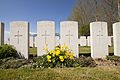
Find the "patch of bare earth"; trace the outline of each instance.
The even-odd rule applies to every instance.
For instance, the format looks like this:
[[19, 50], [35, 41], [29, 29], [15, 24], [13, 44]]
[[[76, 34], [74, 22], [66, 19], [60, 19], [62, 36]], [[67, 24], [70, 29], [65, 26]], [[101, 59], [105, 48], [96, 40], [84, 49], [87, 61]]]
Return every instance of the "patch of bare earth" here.
[[120, 61], [107, 60], [107, 59], [98, 58], [96, 59], [95, 60], [95, 61], [98, 67], [99, 66], [120, 66]]

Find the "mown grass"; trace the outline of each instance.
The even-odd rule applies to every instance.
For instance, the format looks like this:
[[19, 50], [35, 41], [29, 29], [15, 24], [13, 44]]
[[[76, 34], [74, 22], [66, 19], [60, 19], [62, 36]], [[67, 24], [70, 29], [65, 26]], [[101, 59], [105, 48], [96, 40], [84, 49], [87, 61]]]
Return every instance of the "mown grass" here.
[[[79, 53], [84, 54], [90, 54], [91, 52], [91, 48], [88, 46], [82, 47], [84, 46], [79, 46]], [[34, 56], [37, 55], [37, 48], [33, 47], [35, 48], [30, 48], [30, 54], [33, 54]], [[109, 53], [114, 53], [114, 48], [113, 47], [109, 47]]]
[[109, 53], [114, 53], [114, 47], [112, 46], [110, 47], [109, 48]]
[[101, 67], [93, 67], [95, 68], [91, 67], [93, 68], [88, 67], [80, 68], [63, 68], [47, 69], [7, 69], [9, 70], [5, 69], [0, 69], [0, 80], [120, 80], [120, 66], [105, 66]]
[[[83, 53], [83, 54], [87, 53], [91, 53], [91, 47], [87, 46], [80, 46], [79, 49], [79, 53]], [[109, 53], [114, 53], [114, 49], [113, 46], [110, 46], [109, 49]]]
[[88, 46], [79, 46], [79, 53], [86, 54], [87, 53], [91, 53], [91, 48]]
[[35, 56], [37, 55], [37, 48], [35, 47], [31, 48], [29, 48], [29, 54], [33, 54], [31, 55]]

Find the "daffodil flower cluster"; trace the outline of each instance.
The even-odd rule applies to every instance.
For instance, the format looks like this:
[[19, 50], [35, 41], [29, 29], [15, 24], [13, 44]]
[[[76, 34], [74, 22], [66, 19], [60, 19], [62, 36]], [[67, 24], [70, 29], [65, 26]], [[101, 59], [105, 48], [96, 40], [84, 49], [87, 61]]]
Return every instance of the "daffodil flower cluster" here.
[[[67, 47], [65, 42], [64, 45], [64, 46], [59, 45], [55, 47], [55, 49], [50, 51], [49, 52], [47, 48], [44, 49], [45, 52], [47, 52], [47, 60], [49, 64], [50, 62], [52, 66], [57, 64], [58, 63], [65, 63], [65, 61], [67, 58], [72, 59], [73, 59], [73, 51], [70, 49], [69, 49], [68, 45]], [[50, 45], [46, 44], [46, 47]], [[50, 68], [50, 67], [49, 66], [49, 68]]]

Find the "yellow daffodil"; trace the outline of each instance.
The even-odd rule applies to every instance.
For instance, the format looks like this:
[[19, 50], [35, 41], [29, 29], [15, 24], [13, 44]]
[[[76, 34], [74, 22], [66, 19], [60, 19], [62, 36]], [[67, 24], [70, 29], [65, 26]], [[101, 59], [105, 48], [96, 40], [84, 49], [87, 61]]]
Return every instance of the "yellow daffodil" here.
[[48, 44], [45, 45], [48, 46]]
[[67, 58], [67, 56], [64, 56], [64, 58]]
[[51, 51], [50, 54], [52, 54]]
[[61, 59], [61, 62], [65, 61], [63, 60], [65, 59]]
[[48, 62], [52, 62], [50, 61], [52, 60], [48, 59], [47, 58]]
[[47, 55], [47, 58], [51, 58], [51, 56], [49, 55]]
[[55, 56], [54, 52], [52, 56], [54, 57]]
[[60, 59], [64, 59], [63, 56], [59, 56]]
[[51, 59], [50, 61], [51, 57], [52, 56], [47, 55], [47, 58], [48, 62], [51, 62]]
[[53, 53], [53, 50], [49, 51], [52, 53]]
[[66, 54], [67, 52], [69, 56], [69, 51], [67, 50], [65, 50]]
[[60, 48], [58, 47], [56, 47], [55, 50], [60, 50]]
[[62, 63], [64, 60], [63, 56], [60, 56], [59, 58]]
[[73, 59], [73, 56], [71, 54], [70, 59]]
[[55, 51], [53, 51], [53, 54], [55, 54]]
[[64, 50], [61, 51], [64, 52]]
[[70, 53], [71, 56], [73, 56], [73, 53]]
[[69, 52], [67, 52], [66, 55], [67, 57], [69, 54]]
[[63, 44], [66, 45], [66, 43]]
[[51, 60], [48, 60], [48, 62], [51, 62]]
[[51, 50], [50, 53], [51, 54], [55, 52], [56, 51]]
[[70, 59], [73, 59], [73, 53], [70, 53]]
[[58, 49], [55, 53], [56, 53], [56, 56], [59, 56], [60, 52]]
[[50, 54], [50, 52], [46, 53], [49, 54]]
[[68, 49], [68, 46], [65, 46], [66, 49]]
[[47, 48], [45, 48], [44, 51], [47, 51]]
[[61, 45], [58, 46], [61, 48]]
[[55, 52], [53, 52], [52, 56], [54, 57], [55, 56]]
[[62, 49], [65, 49], [65, 47], [62, 47]]

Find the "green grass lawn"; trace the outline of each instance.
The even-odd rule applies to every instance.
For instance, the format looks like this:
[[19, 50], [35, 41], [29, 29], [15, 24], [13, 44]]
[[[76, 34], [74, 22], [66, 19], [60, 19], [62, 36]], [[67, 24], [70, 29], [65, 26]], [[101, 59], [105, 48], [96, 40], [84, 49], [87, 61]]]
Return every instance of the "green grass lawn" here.
[[[86, 54], [90, 53], [89, 54], [91, 53], [90, 47], [86, 46], [87, 47], [81, 47], [83, 46], [79, 47], [79, 53]], [[34, 56], [37, 55], [37, 48], [33, 47], [35, 48], [30, 48], [30, 54], [33, 54]], [[113, 47], [109, 47], [109, 53], [114, 53], [114, 48]]]
[[104, 67], [100, 66], [102, 67], [96, 67], [92, 68], [88, 67], [78, 68], [62, 68], [46, 69], [0, 69], [0, 80], [120, 80], [120, 66], [102, 66]]
[[33, 56], [36, 56], [37, 54], [37, 48], [35, 47], [31, 48], [29, 48], [29, 52], [30, 50], [29, 54], [33, 54]]
[[[79, 47], [79, 53], [85, 53], [83, 54], [87, 53], [91, 53], [91, 48], [87, 46], [83, 47]], [[109, 46], [109, 53], [114, 53], [114, 49], [112, 45], [110, 48]]]

